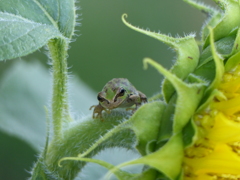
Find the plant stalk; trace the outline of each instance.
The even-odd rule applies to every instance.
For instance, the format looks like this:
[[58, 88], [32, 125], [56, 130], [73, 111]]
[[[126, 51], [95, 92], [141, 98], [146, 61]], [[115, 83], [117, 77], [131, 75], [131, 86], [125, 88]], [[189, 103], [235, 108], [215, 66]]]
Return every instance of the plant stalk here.
[[49, 41], [48, 46], [50, 54], [50, 57], [52, 61], [53, 75], [53, 84], [52, 105], [52, 113], [53, 127], [54, 137], [58, 139], [61, 139], [62, 133], [63, 123], [69, 122], [71, 120], [69, 117], [68, 95], [67, 92], [68, 75], [67, 68], [67, 44], [66, 40], [62, 39], [58, 38], [60, 39], [53, 39]]

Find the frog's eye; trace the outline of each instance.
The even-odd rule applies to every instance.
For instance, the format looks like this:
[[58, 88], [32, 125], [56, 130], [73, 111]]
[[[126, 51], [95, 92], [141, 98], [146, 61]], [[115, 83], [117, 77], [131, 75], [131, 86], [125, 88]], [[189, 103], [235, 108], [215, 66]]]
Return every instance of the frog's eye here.
[[100, 102], [103, 102], [105, 99], [98, 95], [97, 98]]
[[119, 93], [118, 96], [123, 96], [125, 94], [126, 90], [122, 88]]

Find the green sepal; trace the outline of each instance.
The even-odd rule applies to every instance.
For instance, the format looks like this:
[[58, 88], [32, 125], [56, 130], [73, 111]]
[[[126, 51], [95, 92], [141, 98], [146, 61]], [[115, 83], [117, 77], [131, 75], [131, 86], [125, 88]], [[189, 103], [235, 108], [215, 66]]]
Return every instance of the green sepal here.
[[176, 106], [174, 113], [173, 126], [173, 134], [181, 132], [182, 129], [187, 123], [190, 119], [192, 115], [195, 111], [198, 106], [201, 99], [203, 97], [204, 91], [206, 87], [206, 83], [200, 79], [199, 78], [197, 83], [195, 83], [187, 84], [173, 74], [172, 74], [161, 66], [161, 65], [152, 60], [148, 58], [146, 58], [145, 60], [144, 58], [144, 63], [145, 67], [146, 67], [148, 63], [155, 67], [158, 71], [166, 77], [172, 84], [176, 90], [177, 93]]
[[217, 89], [214, 89], [212, 92], [203, 104], [201, 104], [201, 107], [200, 105], [196, 112], [196, 114], [204, 110], [205, 109], [209, 108], [210, 101], [211, 103], [214, 99], [216, 97], [220, 99], [222, 99], [227, 100], [227, 99], [223, 93]]
[[191, 118], [191, 119], [186, 125], [183, 129], [182, 131], [183, 137], [183, 143], [184, 147], [186, 147], [193, 143], [193, 137], [195, 136], [197, 129], [196, 131], [196, 126], [192, 119], [194, 118]]
[[[166, 171], [162, 166], [159, 171], [164, 173], [168, 178], [175, 180], [180, 175], [181, 171], [181, 165], [183, 154], [183, 149], [186, 145], [190, 143], [195, 131], [193, 129], [189, 135], [189, 132], [186, 133], [186, 129], [189, 129], [188, 125], [202, 98], [206, 89], [207, 83], [198, 77], [192, 74], [188, 76], [187, 82], [183, 81], [165, 69], [159, 64], [150, 59], [145, 58], [144, 62], [145, 68], [148, 62], [150, 64], [153, 66], [171, 82], [177, 93], [172, 97], [165, 110], [163, 116], [158, 141], [158, 147], [160, 147], [160, 150], [168, 147], [168, 143], [174, 138], [176, 134], [180, 136], [179, 141], [177, 142], [179, 146], [176, 150], [176, 154], [173, 153], [172, 156], [176, 158], [175, 165], [179, 165], [176, 169], [176, 173]], [[163, 161], [163, 160], [159, 159], [156, 154], [156, 159]], [[165, 145], [163, 142], [169, 139]], [[180, 135], [183, 131], [184, 137]], [[151, 160], [147, 160], [145, 164], [149, 165], [147, 161]], [[156, 166], [150, 165], [152, 167], [157, 168]], [[170, 147], [168, 151], [171, 151]], [[177, 158], [180, 158], [178, 162]], [[164, 165], [166, 166], [167, 161]], [[192, 126], [189, 127], [192, 128]]]
[[[214, 42], [214, 38], [213, 29], [211, 28], [209, 28], [210, 34], [210, 44], [212, 55], [214, 60], [215, 76], [211, 83], [206, 90], [205, 95], [205, 96], [202, 100], [203, 104], [199, 107], [195, 113], [196, 114], [201, 111], [208, 108], [210, 102], [212, 102], [215, 97], [222, 99], [226, 99], [222, 92], [214, 88], [217, 87], [219, 85], [222, 80], [223, 75], [225, 70], [224, 66], [223, 61], [219, 56], [216, 50]], [[198, 136], [200, 136], [200, 133], [197, 127], [195, 122], [193, 122], [193, 118], [192, 118], [183, 131], [184, 142], [185, 146], [190, 146], [194, 143]], [[236, 63], [235, 60], [236, 56], [233, 60], [233, 58], [230, 58], [234, 65]], [[230, 64], [229, 67], [232, 67]]]
[[[231, 35], [225, 37], [214, 43], [215, 45], [216, 51], [224, 58], [228, 58], [232, 53], [234, 49], [234, 45], [236, 41], [236, 32], [238, 31], [234, 31], [234, 32], [230, 34]], [[199, 64], [197, 68], [198, 69], [205, 64], [213, 60], [213, 56], [210, 44], [207, 48], [205, 48], [201, 54], [199, 61]]]
[[136, 147], [139, 152], [140, 152], [142, 156], [145, 155], [149, 152], [150, 152], [154, 151], [155, 147], [155, 145], [154, 145], [157, 140], [158, 134], [162, 120], [162, 115], [165, 109], [166, 104], [161, 101], [157, 101], [150, 103], [141, 107], [140, 108], [137, 112], [133, 114], [133, 116], [129, 119], [128, 124], [129, 128], [133, 130], [135, 134], [137, 139], [137, 143]]
[[[171, 73], [174, 74], [180, 79], [184, 80], [188, 75], [194, 71], [197, 66], [199, 59], [199, 49], [197, 43], [194, 38], [189, 36], [190, 37], [178, 38], [174, 38], [173, 42], [174, 48], [177, 51], [178, 57], [174, 65], [173, 66], [170, 70]], [[171, 98], [175, 91], [175, 89], [170, 81], [166, 78], [163, 82], [162, 89], [166, 102], [169, 102], [170, 98]], [[191, 49], [191, 51], [188, 50]]]
[[[229, 60], [228, 58], [232, 59], [234, 55], [240, 51], [240, 30], [238, 29], [236, 29], [227, 36], [215, 42], [214, 45], [216, 49], [217, 52], [220, 53], [224, 60], [227, 59], [227, 64]], [[198, 67], [197, 68], [194, 72], [194, 74], [203, 75], [204, 75], [204, 78], [210, 80], [210, 81], [213, 80], [212, 76], [214, 73], [213, 71], [209, 70], [209, 64], [212, 64], [213, 66], [213, 63], [209, 63], [209, 62], [213, 61], [213, 56], [211, 48], [211, 45], [210, 45], [206, 48], [205, 48], [201, 54]], [[203, 73], [199, 72], [201, 71], [206, 71]], [[212, 66], [212, 68], [216, 68], [214, 67]], [[206, 75], [209, 74], [211, 75]]]
[[[240, 23], [240, 9], [239, 2], [235, 0], [218, 0], [217, 3], [218, 5], [224, 9], [224, 16], [222, 17], [220, 22], [213, 28], [214, 34], [214, 41], [216, 41], [227, 36], [229, 34], [235, 29], [239, 27]], [[204, 50], [210, 43], [210, 39], [209, 34], [204, 44], [203, 47]]]
[[[214, 36], [212, 28], [208, 28], [210, 29], [210, 39], [211, 43], [209, 49], [210, 49], [209, 52], [211, 52], [211, 58], [209, 59], [198, 68], [195, 70], [193, 74], [206, 80], [207, 81], [211, 82], [206, 91], [204, 96], [205, 96], [202, 101], [203, 102], [205, 101], [214, 89], [221, 81], [224, 71], [224, 63], [222, 57], [218, 54], [216, 46], [216, 43], [214, 43]], [[234, 51], [232, 47], [230, 53]], [[233, 57], [232, 55], [230, 59]]]
[[125, 166], [136, 164], [144, 164], [156, 169], [161, 172], [167, 177], [171, 180], [175, 180], [179, 175], [181, 171], [183, 154], [183, 150], [182, 137], [181, 133], [173, 135], [170, 140], [166, 143], [167, 144], [155, 152], [142, 157], [138, 159], [123, 163], [119, 165], [115, 168], [110, 171], [109, 173], [113, 173], [120, 168], [124, 167]]
[[240, 56], [239, 52], [240, 54], [240, 29], [238, 29], [237, 35], [233, 46], [231, 55], [232, 55], [227, 61], [225, 65], [225, 71], [230, 71], [232, 68], [236, 67], [237, 64], [239, 64]]
[[226, 72], [230, 71], [238, 65], [240, 60], [240, 52], [236, 53], [235, 55], [231, 56], [231, 59], [230, 57], [225, 65], [225, 71], [228, 71]]
[[189, 74], [189, 75], [185, 81], [187, 84], [200, 83], [201, 84], [202, 83], [207, 84], [207, 81], [206, 81], [199, 77], [194, 74]]
[[175, 110], [176, 106], [177, 94], [174, 94], [167, 105], [162, 116], [162, 119], [160, 128], [157, 142], [157, 146], [160, 147], [166, 143], [170, 138], [172, 136], [173, 130], [173, 117]]
[[222, 79], [224, 72], [225, 69], [224, 68], [223, 60], [220, 58], [216, 50], [214, 43], [214, 37], [215, 35], [212, 28], [209, 28], [210, 34], [210, 42], [211, 50], [215, 66], [215, 76], [214, 80], [213, 80], [208, 88], [207, 87], [206, 94], [208, 97], [209, 93], [211, 93], [213, 89], [219, 85]]
[[[162, 34], [149, 31], [138, 28], [130, 24], [125, 20], [126, 14], [122, 15], [122, 19], [123, 23], [132, 29], [154, 38], [161, 41], [165, 43], [175, 50], [177, 54], [178, 57], [176, 62], [174, 66], [170, 70], [172, 74], [174, 74], [181, 79], [185, 79], [197, 66], [199, 58], [199, 49], [197, 43], [194, 38], [193, 34], [187, 36], [183, 38], [175, 38]], [[171, 83], [166, 79], [163, 83], [162, 87], [162, 91], [166, 102], [169, 102], [170, 98], [174, 94], [175, 90]], [[191, 49], [191, 51], [188, 50]]]
[[214, 61], [211, 61], [207, 63], [202, 66], [198, 69], [195, 70], [193, 74], [199, 77], [209, 83], [210, 82], [212, 82], [215, 77], [215, 66]]
[[233, 55], [238, 52], [240, 51], [240, 46], [239, 48], [240, 42], [240, 29], [236, 29], [237, 33], [236, 34], [235, 40], [233, 45], [232, 48], [231, 54], [228, 56]]
[[197, 2], [193, 0], [185, 0], [183, 1], [189, 4], [199, 10], [204, 13], [206, 13], [209, 18], [206, 22], [202, 28], [201, 34], [202, 40], [203, 43], [209, 34], [208, 26], [215, 27], [220, 20], [222, 16], [222, 13], [220, 11], [201, 2]]

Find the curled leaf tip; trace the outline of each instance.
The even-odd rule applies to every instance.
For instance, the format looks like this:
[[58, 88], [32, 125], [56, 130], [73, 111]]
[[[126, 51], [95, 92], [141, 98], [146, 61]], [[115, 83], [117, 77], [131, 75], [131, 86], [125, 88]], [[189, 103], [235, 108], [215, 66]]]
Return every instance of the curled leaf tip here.
[[149, 58], [144, 58], [143, 63], [143, 68], [145, 71], [148, 67], [148, 63], [152, 60]]
[[63, 158], [58, 161], [58, 166], [61, 167], [62, 167], [61, 162], [65, 159]]
[[125, 13], [124, 13], [121, 18], [124, 24], [127, 25], [128, 23], [125, 19], [129, 16]]
[[126, 18], [129, 16], [125, 13], [124, 13], [121, 18], [123, 22], [125, 25], [130, 26], [130, 25], [126, 20]]
[[77, 158], [73, 157], [63, 157], [65, 158], [61, 158], [58, 162], [58, 166], [61, 167], [62, 167], [61, 162], [67, 160], [79, 160]]
[[122, 20], [125, 21], [125, 18], [129, 17], [128, 16], [125, 12], [122, 16]]

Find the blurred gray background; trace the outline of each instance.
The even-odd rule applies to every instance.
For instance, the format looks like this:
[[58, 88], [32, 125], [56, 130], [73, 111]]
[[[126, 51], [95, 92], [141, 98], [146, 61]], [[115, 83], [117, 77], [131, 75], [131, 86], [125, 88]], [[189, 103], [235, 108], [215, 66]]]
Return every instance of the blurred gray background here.
[[[198, 39], [201, 27], [206, 17], [199, 11], [180, 0], [82, 0], [76, 4], [81, 9], [76, 12], [80, 15], [78, 18], [81, 25], [76, 27], [76, 36], [73, 37], [75, 41], [70, 44], [69, 57], [69, 71], [71, 75], [77, 76], [82, 80], [96, 92], [100, 91], [105, 84], [107, 82], [113, 78], [120, 77], [128, 78], [136, 88], [143, 92], [149, 97], [160, 91], [160, 87], [162, 76], [154, 69], [143, 70], [143, 66], [142, 61], [144, 57], [149, 57], [157, 61], [167, 68], [171, 67], [175, 58], [175, 53], [164, 44], [152, 38], [134, 31], [123, 24], [120, 18], [124, 12], [128, 14], [127, 21], [136, 26], [158, 32], [159, 30], [163, 33], [174, 36], [178, 35], [183, 36], [192, 32], [196, 32]], [[25, 179], [29, 176], [28, 172], [36, 159], [37, 154], [29, 145], [22, 141], [0, 132], [0, 180], [16, 180]], [[47, 68], [50, 68], [44, 47], [38, 51], [21, 59], [25, 61], [38, 61]], [[18, 59], [1, 62], [0, 71], [1, 76], [9, 69], [14, 61], [19, 61], [20, 57]], [[214, 4], [209, 0], [204, 0], [208, 4]]]

